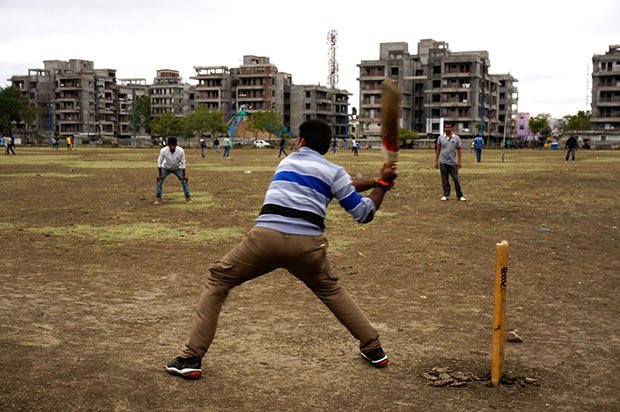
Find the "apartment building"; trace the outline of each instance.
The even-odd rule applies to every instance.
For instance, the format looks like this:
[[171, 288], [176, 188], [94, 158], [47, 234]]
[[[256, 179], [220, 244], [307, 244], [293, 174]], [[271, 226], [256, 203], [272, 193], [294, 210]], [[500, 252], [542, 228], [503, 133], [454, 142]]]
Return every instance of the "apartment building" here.
[[151, 96], [151, 112], [153, 116], [161, 115], [167, 112], [174, 114], [176, 116], [183, 116], [191, 111], [195, 110], [195, 86], [183, 83], [178, 71], [169, 69], [161, 69], [156, 71], [156, 76], [154, 79], [153, 84], [149, 86], [149, 93]]
[[232, 79], [231, 74], [231, 70], [225, 66], [193, 66], [196, 73], [191, 79], [196, 80], [195, 91], [195, 101], [196, 105], [204, 105], [213, 110], [218, 110], [224, 113], [225, 119], [230, 119], [233, 113]]
[[118, 83], [117, 105], [118, 109], [118, 125], [117, 136], [118, 144], [123, 145], [128, 145], [132, 144], [132, 139], [137, 135], [144, 134], [144, 131], [137, 126], [135, 116], [136, 105], [138, 98], [144, 95], [148, 95], [148, 86], [145, 78], [124, 78], [122, 79], [117, 79]]
[[417, 55], [409, 54], [407, 42], [380, 43], [380, 59], [373, 61], [362, 61], [358, 66], [360, 70], [360, 117], [360, 135], [365, 135], [371, 140], [380, 140], [380, 84], [386, 77], [398, 81], [403, 93], [401, 117], [401, 126], [418, 131], [422, 135], [433, 137], [440, 133], [443, 122], [452, 122], [458, 134], [465, 138], [472, 138], [481, 130], [486, 139], [497, 141], [502, 138], [503, 130], [499, 123], [505, 124], [507, 118], [511, 118], [516, 111], [515, 105], [518, 100], [515, 77], [507, 75], [489, 75], [490, 60], [487, 51], [451, 52], [446, 42], [423, 38], [418, 44]]
[[498, 121], [498, 133], [501, 137], [506, 136], [507, 138], [516, 136], [516, 116], [518, 109], [518, 90], [515, 84], [519, 81], [515, 77], [508, 73], [509, 74], [503, 74], [493, 75], [499, 80]]
[[304, 121], [312, 119], [318, 119], [324, 121], [330, 126], [333, 136], [338, 139], [346, 139], [348, 135], [348, 101], [350, 94], [345, 90], [316, 85], [292, 85], [290, 89], [290, 129], [293, 133], [297, 133], [299, 127]]
[[593, 130], [609, 131], [613, 130], [620, 131], [620, 44], [609, 45], [609, 50], [604, 54], [594, 55], [592, 59], [593, 63], [592, 84], [592, 113], [590, 121]]
[[93, 61], [77, 59], [72, 59], [68, 61], [54, 60], [44, 60], [44, 69], [29, 69], [28, 76], [12, 76], [10, 80], [12, 85], [22, 91], [30, 103], [39, 108], [39, 115], [33, 126], [38, 129], [40, 136], [45, 129], [48, 139], [54, 134], [61, 139], [73, 135], [83, 144], [91, 141], [110, 142], [115, 143], [118, 130], [118, 87], [116, 81], [116, 69], [94, 69]]

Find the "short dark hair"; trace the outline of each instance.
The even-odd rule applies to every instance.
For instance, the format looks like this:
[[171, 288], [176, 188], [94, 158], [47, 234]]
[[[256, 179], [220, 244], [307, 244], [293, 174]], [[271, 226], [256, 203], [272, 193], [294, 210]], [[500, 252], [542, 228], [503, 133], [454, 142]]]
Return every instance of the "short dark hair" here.
[[328, 152], [332, 137], [331, 130], [329, 126], [324, 122], [320, 120], [308, 120], [300, 125], [299, 130], [299, 136], [306, 141], [306, 146], [318, 152], [322, 155]]
[[175, 137], [171, 137], [169, 138], [168, 139], [168, 145], [174, 144], [172, 145], [177, 145], [177, 138]]

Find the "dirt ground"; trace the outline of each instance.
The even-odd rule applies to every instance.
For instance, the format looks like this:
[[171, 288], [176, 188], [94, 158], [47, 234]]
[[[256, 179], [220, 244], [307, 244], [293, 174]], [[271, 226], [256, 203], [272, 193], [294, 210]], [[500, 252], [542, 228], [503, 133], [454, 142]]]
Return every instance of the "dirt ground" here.
[[[233, 290], [225, 305], [214, 343], [203, 364], [203, 379], [188, 381], [168, 375], [163, 366], [183, 347], [209, 262], [223, 255], [250, 229], [278, 160], [276, 149], [233, 150], [233, 161], [224, 161], [210, 152], [203, 161], [197, 148], [188, 150], [188, 174], [195, 204], [184, 204], [180, 183], [172, 176], [165, 182], [165, 204], [154, 206], [157, 149], [118, 149], [80, 148], [75, 152], [17, 147], [17, 156], [0, 156], [0, 410], [89, 411], [308, 411], [339, 410], [476, 411], [497, 410], [620, 411], [620, 332], [618, 294], [620, 284], [619, 205], [620, 151], [578, 151], [576, 163], [564, 163], [561, 151], [507, 151], [503, 163], [499, 151], [485, 150], [482, 163], [475, 163], [473, 153], [465, 152], [461, 179], [467, 202], [440, 202], [439, 173], [432, 167], [434, 155], [428, 149], [402, 152], [398, 185], [372, 223], [359, 226], [335, 204], [330, 206], [327, 220], [331, 265], [379, 331], [391, 362], [387, 369], [375, 370], [360, 359], [356, 342], [308, 290], [284, 271], [277, 271]], [[504, 239], [510, 243], [507, 310], [508, 328], [517, 330], [524, 342], [506, 344], [506, 372], [517, 381], [491, 388], [483, 379], [490, 373], [495, 245]], [[327, 157], [345, 166], [351, 174], [374, 178], [382, 160], [379, 151], [361, 151], [358, 159], [343, 150]], [[421, 376], [435, 367], [446, 367], [482, 378], [461, 387], [436, 387]]]

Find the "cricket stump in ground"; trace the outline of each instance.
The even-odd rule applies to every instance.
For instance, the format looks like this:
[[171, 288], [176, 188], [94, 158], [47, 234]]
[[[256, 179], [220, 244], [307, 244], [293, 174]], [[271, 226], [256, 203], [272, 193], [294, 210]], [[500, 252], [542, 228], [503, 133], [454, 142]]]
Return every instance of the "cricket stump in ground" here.
[[491, 380], [493, 385], [498, 385], [505, 369], [505, 364], [504, 360], [505, 356], [506, 332], [506, 296], [508, 269], [508, 241], [504, 241], [496, 244], [496, 260], [494, 286], [494, 310], [493, 325], [492, 348], [492, 365]]

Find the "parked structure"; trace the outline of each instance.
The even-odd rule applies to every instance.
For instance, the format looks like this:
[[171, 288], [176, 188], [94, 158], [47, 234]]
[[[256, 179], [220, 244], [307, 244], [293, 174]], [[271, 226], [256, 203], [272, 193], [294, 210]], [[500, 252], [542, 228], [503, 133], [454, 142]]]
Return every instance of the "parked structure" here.
[[443, 122], [451, 121], [462, 138], [472, 138], [481, 130], [486, 140], [501, 141], [505, 126], [507, 134], [514, 134], [512, 118], [516, 111], [517, 96], [516, 79], [510, 75], [493, 75], [488, 72], [490, 61], [487, 51], [450, 52], [447, 42], [424, 39], [418, 43], [418, 54], [410, 55], [406, 42], [380, 43], [379, 60], [363, 61], [357, 65], [360, 69], [360, 130], [358, 134], [367, 136], [372, 140], [380, 140], [380, 84], [386, 77], [398, 81], [403, 93], [401, 119], [401, 126], [414, 130], [431, 138], [440, 132]]

